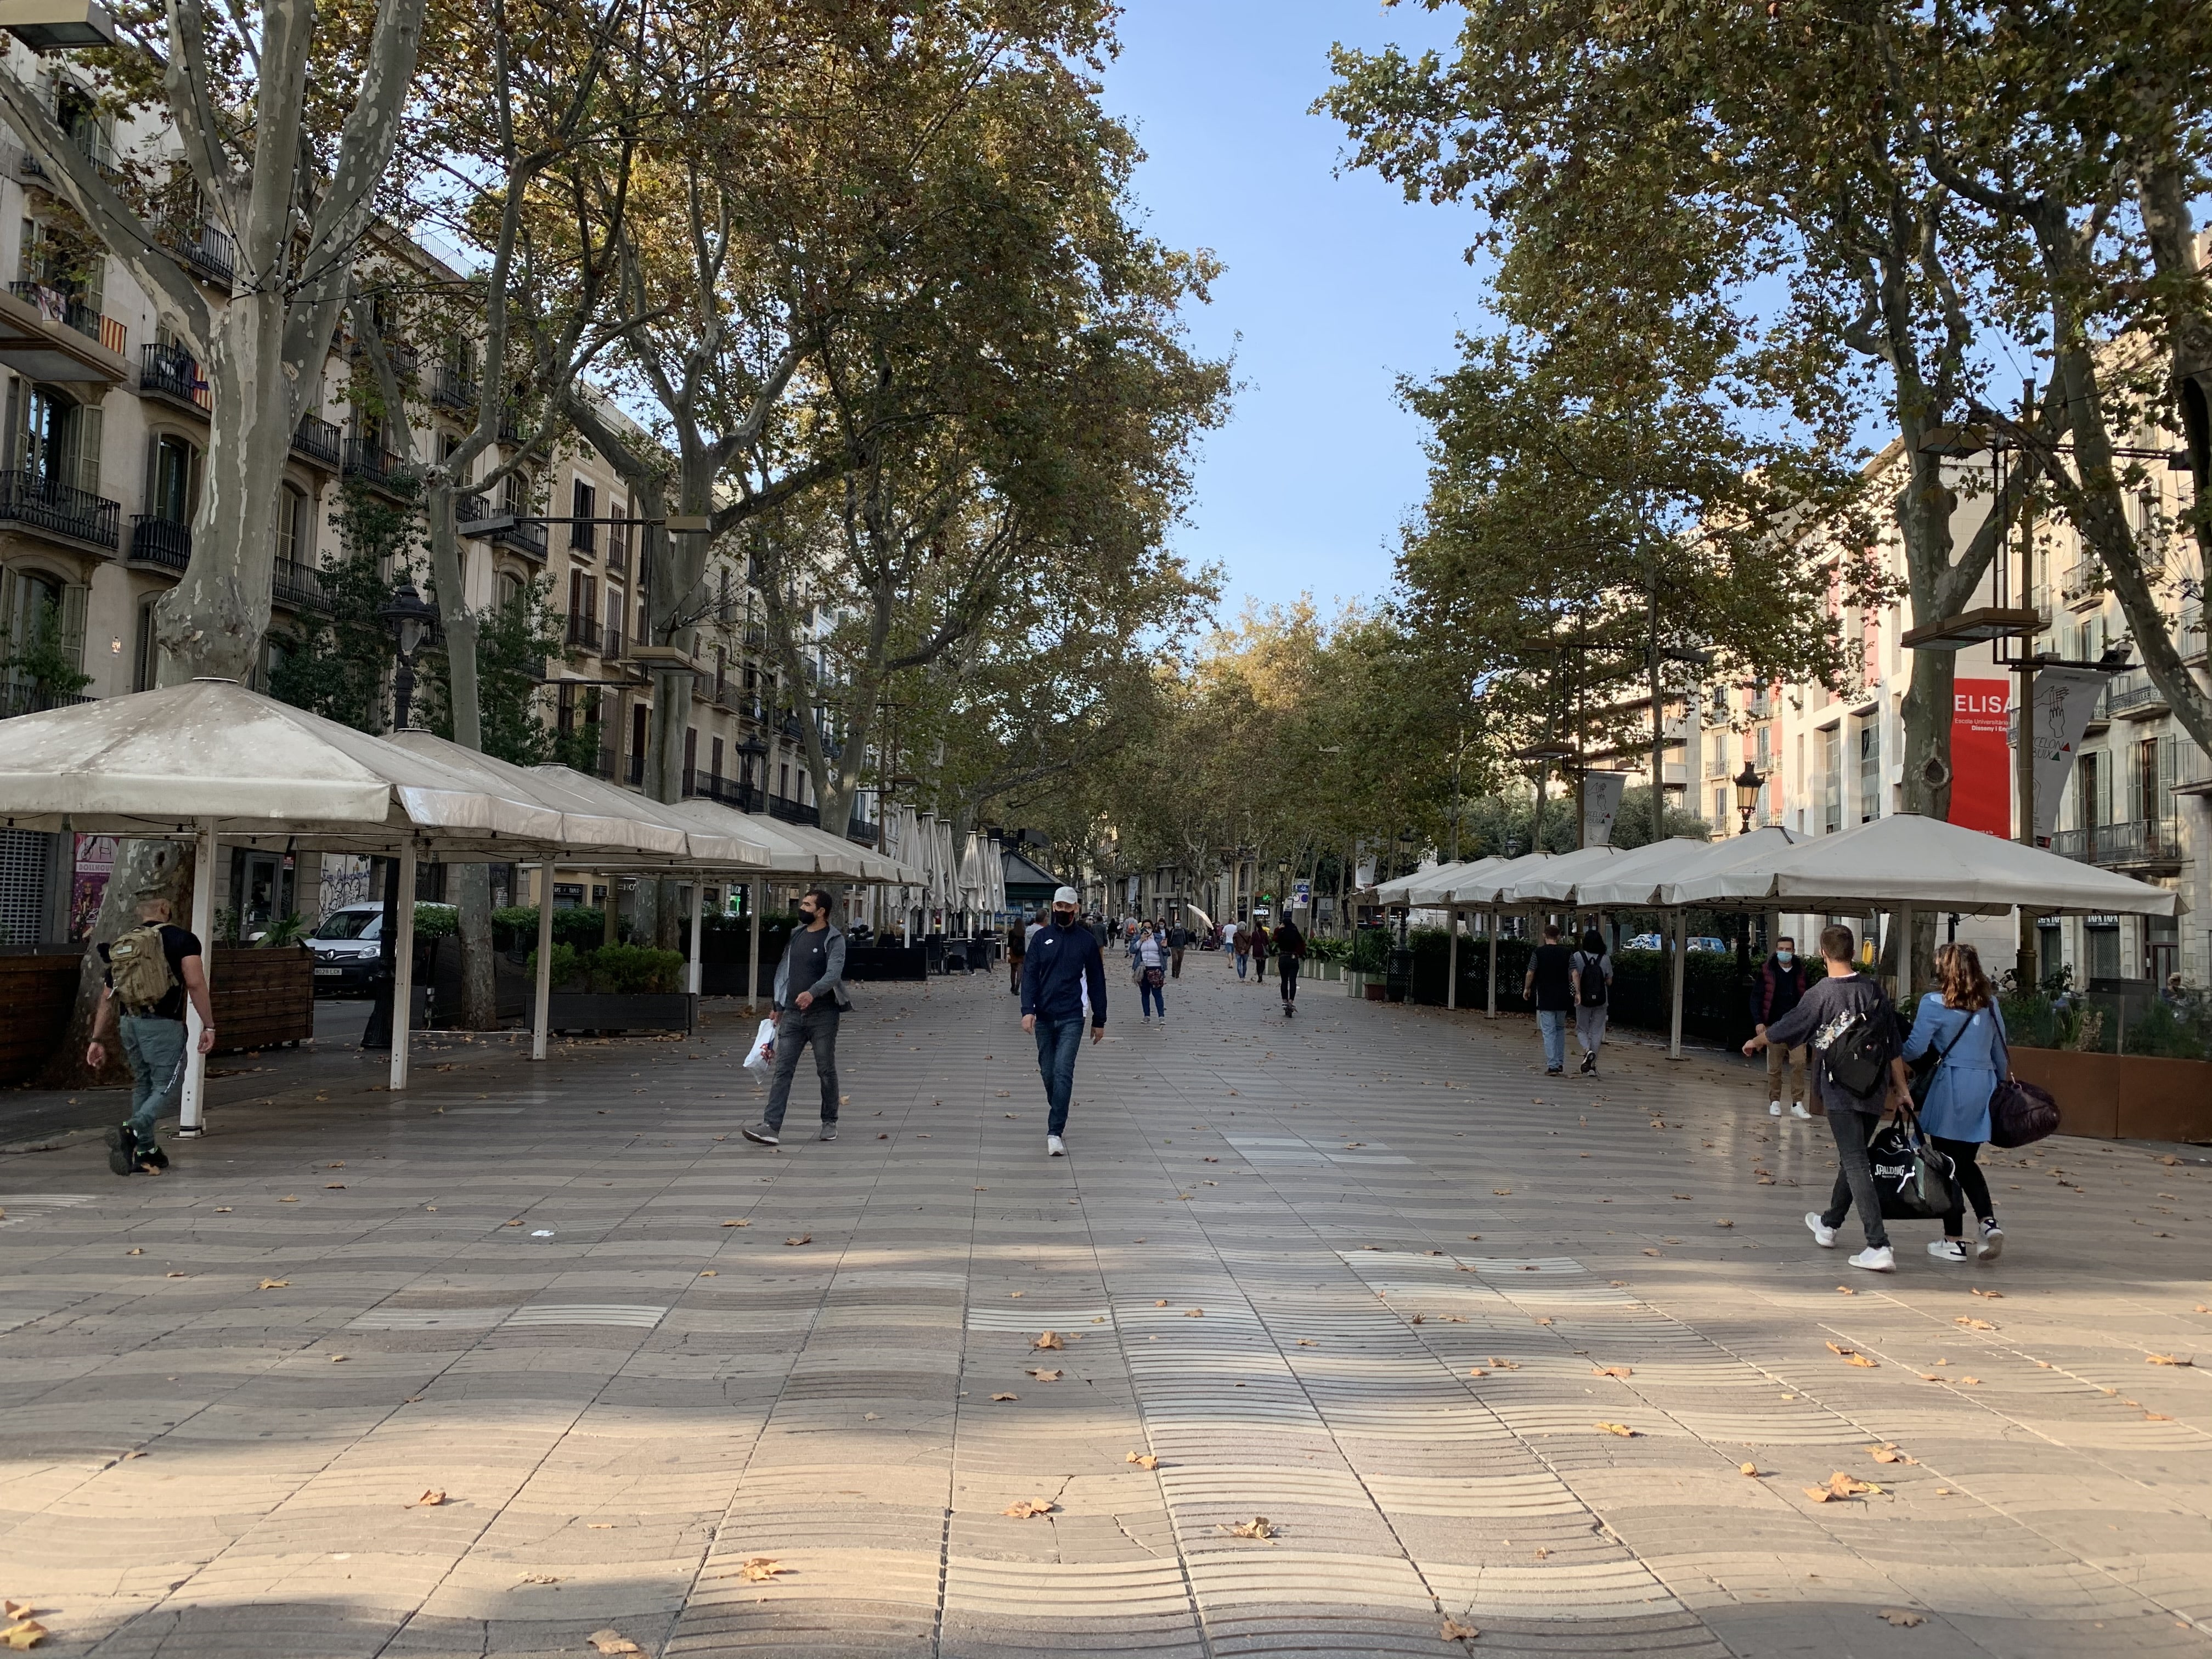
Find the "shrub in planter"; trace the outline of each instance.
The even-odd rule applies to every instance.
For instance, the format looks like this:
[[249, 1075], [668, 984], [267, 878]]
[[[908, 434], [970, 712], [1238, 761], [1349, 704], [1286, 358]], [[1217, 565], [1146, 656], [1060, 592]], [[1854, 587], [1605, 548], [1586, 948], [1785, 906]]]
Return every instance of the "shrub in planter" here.
[[[597, 948], [605, 939], [605, 913], [601, 908], [556, 908], [553, 920], [553, 933], [556, 944], [566, 943], [583, 953]], [[534, 949], [537, 937], [538, 911], [534, 905], [495, 908], [492, 917], [495, 948], [512, 951]]]
[[617, 994], [678, 992], [682, 988], [686, 961], [683, 953], [645, 946], [619, 944], [602, 945], [587, 957], [591, 989], [595, 993]]
[[[552, 947], [549, 984], [554, 989], [568, 989], [579, 976], [580, 965], [579, 953], [574, 945], [557, 942]], [[526, 974], [534, 986], [538, 969], [538, 953], [532, 949], [526, 958]]]
[[[1378, 927], [1358, 929], [1352, 941], [1349, 960], [1353, 969], [1361, 973], [1379, 975], [1386, 970], [1392, 939], [1389, 929]], [[1436, 934], [1440, 939], [1443, 937], [1440, 930]]]

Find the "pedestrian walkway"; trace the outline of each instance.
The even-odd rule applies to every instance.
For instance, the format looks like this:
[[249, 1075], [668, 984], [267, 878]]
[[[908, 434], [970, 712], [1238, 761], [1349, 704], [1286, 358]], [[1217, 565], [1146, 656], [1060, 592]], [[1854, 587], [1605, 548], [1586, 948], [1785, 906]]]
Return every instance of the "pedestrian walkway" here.
[[0, 1161], [0, 1592], [34, 1607], [53, 1654], [416, 1659], [629, 1651], [659, 1655], [1931, 1655], [2212, 1654], [2212, 1170], [2198, 1153], [2058, 1139], [1992, 1166], [2010, 1247], [1995, 1267], [1942, 1267], [1899, 1225], [1901, 1272], [1875, 1278], [1813, 1246], [1801, 1220], [1832, 1178], [1825, 1125], [1774, 1122], [1741, 1070], [1612, 1047], [1602, 1079], [1545, 1079], [1532, 1024], [1350, 1001], [1335, 983], [1308, 983], [1293, 1023], [1216, 956], [1192, 955], [1149, 1030], [1115, 975], [1109, 1038], [1079, 1060], [1067, 1160], [1047, 1162], [1035, 1055], [1000, 975], [858, 988], [841, 1043], [843, 1139], [818, 1145], [801, 1106], [774, 1153], [739, 1139], [761, 1093], [738, 1065], [751, 1022], [723, 1013], [695, 1040], [568, 1043], [546, 1064], [456, 1047], [394, 1097], [374, 1064], [220, 1110], [164, 1177], [116, 1180], [95, 1144]]

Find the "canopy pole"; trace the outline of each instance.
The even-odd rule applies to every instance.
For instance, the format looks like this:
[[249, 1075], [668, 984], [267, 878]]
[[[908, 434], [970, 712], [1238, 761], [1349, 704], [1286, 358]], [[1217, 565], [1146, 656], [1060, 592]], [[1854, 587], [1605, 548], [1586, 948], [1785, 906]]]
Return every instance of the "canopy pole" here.
[[398, 919], [394, 949], [391, 1054], [388, 1085], [392, 1091], [404, 1091], [408, 1085], [408, 1065], [412, 1006], [414, 927], [417, 854], [411, 843], [402, 848], [398, 860]]
[[550, 1030], [550, 994], [553, 939], [553, 898], [555, 865], [550, 860], [540, 864], [537, 948], [537, 965], [533, 994], [532, 1042], [532, 1060], [542, 1062], [547, 1058]]
[[693, 998], [700, 994], [702, 985], [702, 927], [703, 882], [696, 873], [690, 886], [690, 956], [687, 975], [687, 991]]
[[1486, 1018], [1494, 1020], [1497, 1017], [1497, 999], [1498, 934], [1498, 913], [1494, 909], [1486, 913], [1486, 925], [1488, 932], [1488, 980]]
[[1898, 933], [1897, 1006], [1909, 1019], [1913, 1002], [1914, 907], [1901, 904], [1893, 912], [1892, 925]]
[[764, 922], [764, 879], [757, 878], [748, 884], [749, 933], [749, 956], [746, 1013], [752, 1016], [757, 1011], [763, 930]]
[[1457, 906], [1452, 906], [1448, 910], [1449, 937], [1447, 995], [1447, 1010], [1456, 1010], [1456, 991], [1460, 914]]
[[1682, 1042], [1686, 948], [1686, 908], [1676, 911], [1671, 1001], [1669, 1060], [1683, 1060]]
[[[210, 1008], [213, 1006], [212, 967], [214, 961], [214, 894], [218, 848], [213, 819], [199, 820], [191, 918], [192, 933], [201, 940], [203, 973], [207, 976]], [[188, 996], [185, 1000], [185, 1074], [180, 1095], [179, 1136], [196, 1139], [204, 1134], [205, 1057], [198, 1051], [203, 1027], [198, 1012]]]

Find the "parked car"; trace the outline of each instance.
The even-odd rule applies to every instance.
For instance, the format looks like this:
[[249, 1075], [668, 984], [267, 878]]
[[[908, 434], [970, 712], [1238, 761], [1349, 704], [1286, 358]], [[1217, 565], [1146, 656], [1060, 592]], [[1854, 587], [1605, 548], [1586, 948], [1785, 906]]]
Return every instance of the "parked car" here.
[[1656, 951], [1666, 948], [1662, 936], [1656, 933], [1639, 934], [1626, 941], [1622, 946], [1623, 950]]
[[1693, 936], [1688, 940], [1689, 951], [1719, 954], [1729, 954], [1735, 948], [1728, 940], [1715, 936]]
[[307, 941], [315, 957], [314, 975], [317, 994], [340, 997], [372, 995], [383, 971], [380, 956], [384, 912], [380, 903], [362, 902], [341, 907], [323, 918]]

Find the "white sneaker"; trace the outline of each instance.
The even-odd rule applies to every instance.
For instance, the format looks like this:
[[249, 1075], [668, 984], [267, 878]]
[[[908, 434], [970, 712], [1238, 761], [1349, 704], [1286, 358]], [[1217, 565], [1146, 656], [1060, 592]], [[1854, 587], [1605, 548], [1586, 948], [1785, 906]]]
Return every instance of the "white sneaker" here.
[[1947, 1238], [1930, 1241], [1926, 1247], [1929, 1255], [1940, 1261], [1962, 1264], [1968, 1260], [1968, 1253], [1963, 1242]]
[[1795, 1102], [1791, 1107], [1791, 1114], [1796, 1119], [1809, 1121], [1814, 1115], [1802, 1102]]
[[1823, 1249], [1836, 1249], [1835, 1230], [1825, 1224], [1819, 1212], [1806, 1213], [1805, 1224], [1812, 1232], [1817, 1244]]
[[1887, 1273], [1895, 1272], [1895, 1261], [1893, 1248], [1886, 1245], [1880, 1247], [1869, 1247], [1849, 1258], [1850, 1265], [1873, 1272]]
[[1778, 1099], [1770, 1102], [1770, 1115], [1778, 1118], [1782, 1115], [1783, 1109], [1781, 1101]]
[[1066, 1149], [1062, 1138], [1056, 1134], [1048, 1134], [1047, 1142], [1048, 1157], [1062, 1157], [1066, 1155]]
[[1981, 1261], [1994, 1261], [2001, 1255], [2005, 1237], [2000, 1226], [1993, 1222], [1983, 1224], [1978, 1255]]

